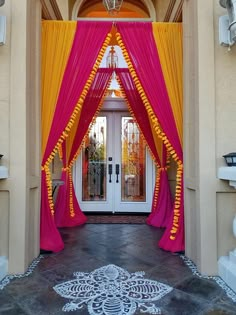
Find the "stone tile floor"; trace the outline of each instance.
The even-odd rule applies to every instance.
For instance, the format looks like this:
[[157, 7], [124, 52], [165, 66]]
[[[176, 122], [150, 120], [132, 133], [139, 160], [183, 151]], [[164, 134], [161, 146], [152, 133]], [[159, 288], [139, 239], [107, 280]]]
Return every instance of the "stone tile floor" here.
[[[225, 290], [213, 279], [200, 277], [190, 269], [179, 255], [166, 252], [157, 247], [157, 243], [164, 231], [144, 224], [86, 224], [86, 225], [74, 228], [60, 229], [66, 247], [62, 252], [44, 255], [31, 274], [21, 278], [15, 278], [0, 291], [0, 314], [15, 315], [54, 315], [67, 314], [61, 309], [69, 301], [57, 294], [53, 288], [56, 285], [75, 278], [72, 274], [77, 271], [84, 272], [90, 272], [105, 265], [113, 264], [126, 270], [130, 273], [141, 271], [145, 272], [144, 278], [158, 281], [173, 287], [172, 291], [154, 303], [161, 311], [162, 315], [236, 315], [236, 303], [227, 295]], [[82, 309], [69, 312], [69, 314], [89, 314], [86, 304]], [[134, 314], [143, 314], [139, 307]], [[107, 315], [116, 315], [116, 312], [108, 311]], [[117, 315], [130, 314], [123, 312], [118, 312]]]

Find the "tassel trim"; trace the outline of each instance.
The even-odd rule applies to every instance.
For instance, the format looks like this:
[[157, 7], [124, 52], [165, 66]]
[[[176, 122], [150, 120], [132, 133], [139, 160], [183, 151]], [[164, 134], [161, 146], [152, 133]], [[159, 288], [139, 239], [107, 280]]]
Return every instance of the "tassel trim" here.
[[70, 217], [75, 217], [74, 205], [73, 200], [73, 186], [72, 175], [71, 168], [68, 168], [69, 185], [69, 205]]
[[52, 184], [51, 173], [49, 168], [46, 164], [43, 168], [43, 166], [41, 167], [42, 173], [44, 170], [46, 177], [46, 183], [48, 194], [48, 198], [50, 211], [52, 216], [54, 216], [54, 204], [52, 195], [53, 193]]
[[162, 140], [165, 145], [167, 150], [177, 164], [176, 186], [174, 208], [174, 214], [172, 226], [170, 233], [170, 240], [175, 240], [176, 236], [178, 232], [179, 225], [180, 211], [182, 186], [181, 184], [181, 180], [183, 172], [183, 163], [180, 159], [177, 154], [166, 135], [161, 128], [158, 120], [152, 108], [143, 88], [135, 70], [128, 53], [124, 44], [120, 33], [116, 33], [117, 41], [122, 51], [123, 56], [127, 64], [132, 78], [133, 78], [134, 82], [142, 100], [148, 114], [153, 124], [153, 128], [158, 136]]

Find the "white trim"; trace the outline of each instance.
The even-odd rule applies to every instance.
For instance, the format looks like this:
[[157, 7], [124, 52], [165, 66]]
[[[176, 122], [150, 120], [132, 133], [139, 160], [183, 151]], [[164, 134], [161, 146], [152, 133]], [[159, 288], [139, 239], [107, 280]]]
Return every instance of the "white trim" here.
[[[142, 0], [142, 1], [146, 6], [148, 10], [150, 17], [149, 21], [151, 21], [155, 22], [156, 20], [156, 11], [154, 6], [151, 0]], [[74, 4], [72, 12], [72, 16], [71, 19], [74, 20], [78, 20], [77, 15], [78, 11], [79, 13], [80, 8], [85, 1], [86, 0], [76, 0], [75, 4]], [[92, 18], [88, 18], [88, 20], [97, 20], [93, 18]], [[108, 20], [117, 20], [116, 19], [111, 19], [113, 18], [109, 19], [105, 19]], [[134, 20], [132, 19], [127, 19], [127, 21]], [[136, 19], [139, 20], [148, 20], [146, 19]], [[98, 19], [101, 20], [103, 19]], [[117, 19], [120, 20], [122, 19]]]

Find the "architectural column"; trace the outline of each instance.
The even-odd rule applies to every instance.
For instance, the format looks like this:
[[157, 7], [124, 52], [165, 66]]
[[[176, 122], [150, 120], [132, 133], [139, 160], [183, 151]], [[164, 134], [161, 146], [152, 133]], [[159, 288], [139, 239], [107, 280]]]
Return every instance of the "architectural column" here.
[[194, 261], [201, 273], [210, 275], [217, 274], [217, 244], [216, 199], [216, 152], [215, 91], [214, 32], [214, 8], [213, 1], [197, 0], [185, 0], [183, 10], [184, 44], [184, 150], [185, 172], [185, 215], [186, 237], [186, 255]]
[[40, 82], [40, 52], [41, 16], [41, 9], [40, 0], [12, 0], [10, 9], [11, 15], [11, 24], [9, 25], [11, 34], [10, 51], [10, 93], [9, 116], [9, 134], [10, 139], [9, 154], [9, 177], [8, 182], [10, 194], [9, 219], [9, 273], [19, 273], [24, 272], [26, 268], [39, 253], [39, 217], [40, 195]]

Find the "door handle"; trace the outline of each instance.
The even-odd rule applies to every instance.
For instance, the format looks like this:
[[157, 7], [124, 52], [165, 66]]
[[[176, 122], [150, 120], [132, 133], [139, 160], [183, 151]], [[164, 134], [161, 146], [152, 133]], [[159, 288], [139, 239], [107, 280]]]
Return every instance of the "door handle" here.
[[120, 165], [118, 164], [116, 164], [116, 183], [119, 183], [119, 179], [120, 169]]
[[112, 164], [109, 164], [108, 167], [109, 181], [110, 184], [112, 182], [111, 177], [113, 172], [112, 168]]

